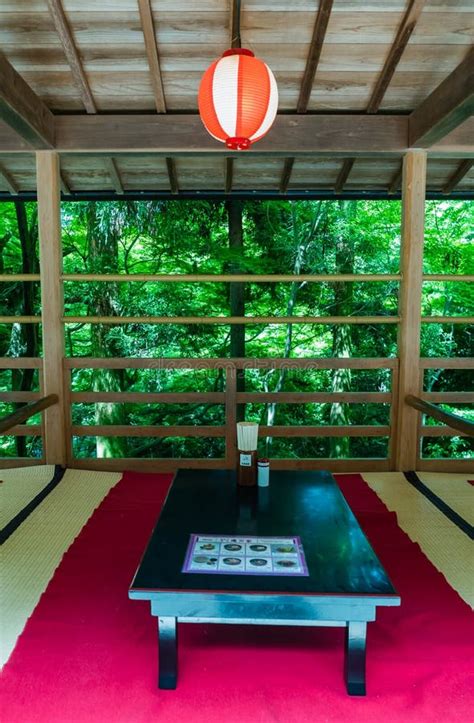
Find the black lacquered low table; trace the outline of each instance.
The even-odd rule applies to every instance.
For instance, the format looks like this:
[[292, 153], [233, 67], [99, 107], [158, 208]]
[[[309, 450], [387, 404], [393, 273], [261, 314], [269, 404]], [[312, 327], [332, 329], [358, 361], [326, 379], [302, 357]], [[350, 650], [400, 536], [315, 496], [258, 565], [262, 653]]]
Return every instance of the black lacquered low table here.
[[[177, 473], [129, 591], [129, 598], [151, 601], [151, 615], [158, 617], [159, 665], [159, 688], [176, 688], [177, 678], [177, 623], [213, 623], [308, 626], [343, 626], [346, 630], [345, 657], [345, 674], [348, 693], [354, 695], [365, 695], [366, 624], [375, 620], [377, 606], [398, 606], [400, 599], [331, 474], [327, 472], [271, 472], [270, 488], [237, 488], [234, 472], [228, 471], [182, 470]], [[308, 574], [299, 576], [283, 575], [192, 573], [182, 572], [192, 534], [243, 537], [300, 537]]]

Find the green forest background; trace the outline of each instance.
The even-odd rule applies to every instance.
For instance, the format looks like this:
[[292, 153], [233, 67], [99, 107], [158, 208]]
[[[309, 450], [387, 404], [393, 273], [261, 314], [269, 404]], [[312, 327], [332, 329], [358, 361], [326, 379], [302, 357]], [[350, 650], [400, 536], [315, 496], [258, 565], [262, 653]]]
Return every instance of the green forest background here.
[[[270, 274], [399, 273], [401, 203], [397, 201], [114, 201], [62, 203], [64, 273], [137, 274]], [[279, 315], [336, 316], [397, 315], [399, 282], [268, 283], [136, 282], [64, 282], [65, 315], [76, 316], [270, 316]], [[397, 357], [397, 324], [330, 325], [288, 324], [273, 325], [137, 324], [111, 326], [70, 323], [65, 326], [66, 355], [101, 357], [305, 357]], [[469, 201], [427, 201], [423, 272], [431, 274], [474, 274], [474, 205]], [[223, 391], [225, 383], [223, 370], [74, 370], [72, 379], [73, 391], [135, 391], [144, 392]], [[246, 370], [238, 385], [247, 391], [391, 391], [389, 370], [301, 370]], [[225, 424], [223, 404], [74, 404], [73, 423], [151, 425]], [[390, 406], [385, 404], [248, 404], [239, 413], [249, 420], [278, 425], [389, 424]], [[76, 457], [223, 457], [223, 438], [107, 438], [85, 437], [73, 439]], [[0, 203], [0, 274], [39, 272], [37, 203]], [[277, 438], [261, 441], [262, 451], [275, 457], [386, 457], [388, 438]], [[473, 314], [473, 284], [441, 281], [423, 283], [422, 315], [460, 316]], [[467, 324], [423, 324], [420, 354], [435, 357], [473, 356], [474, 332]], [[0, 284], [0, 315], [32, 315], [42, 313], [39, 282], [5, 282]], [[0, 350], [3, 356], [42, 356], [41, 325], [0, 324]], [[462, 370], [428, 370], [425, 375], [426, 391], [472, 391], [472, 372]], [[466, 438], [437, 437], [423, 439], [424, 457], [469, 457], [473, 444]], [[0, 371], [0, 390], [38, 390], [38, 375], [35, 370]], [[0, 439], [1, 456], [41, 456], [41, 439], [4, 437]], [[444, 407], [474, 420], [472, 404]], [[0, 416], [13, 410], [16, 405], [0, 404]]]

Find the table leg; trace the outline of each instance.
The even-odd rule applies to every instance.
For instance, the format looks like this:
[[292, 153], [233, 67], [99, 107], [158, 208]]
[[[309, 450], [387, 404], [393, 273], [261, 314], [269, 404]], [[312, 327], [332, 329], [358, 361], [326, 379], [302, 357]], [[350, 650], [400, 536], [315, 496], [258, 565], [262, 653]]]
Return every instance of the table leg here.
[[177, 618], [173, 617], [158, 617], [158, 638], [159, 660], [159, 670], [158, 687], [161, 689], [175, 689], [177, 682]]
[[345, 674], [347, 690], [350, 695], [357, 695], [362, 696], [366, 694], [365, 674], [366, 658], [366, 637], [367, 623], [358, 621], [347, 622], [345, 644]]

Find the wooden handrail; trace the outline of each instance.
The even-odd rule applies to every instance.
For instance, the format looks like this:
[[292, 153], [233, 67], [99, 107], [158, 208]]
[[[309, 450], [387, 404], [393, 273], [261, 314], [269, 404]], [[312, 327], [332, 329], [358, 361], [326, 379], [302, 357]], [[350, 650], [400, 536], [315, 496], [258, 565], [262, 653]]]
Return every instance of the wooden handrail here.
[[456, 430], [457, 430], [469, 436], [474, 436], [474, 423], [471, 422], [456, 415], [443, 411], [437, 406], [412, 395], [407, 395], [404, 400], [408, 405], [441, 422]]
[[57, 403], [60, 400], [56, 394], [52, 394], [42, 398], [37, 401], [24, 406], [0, 420], [0, 434], [6, 434], [9, 430], [18, 425], [23, 423], [36, 413], [40, 412]]

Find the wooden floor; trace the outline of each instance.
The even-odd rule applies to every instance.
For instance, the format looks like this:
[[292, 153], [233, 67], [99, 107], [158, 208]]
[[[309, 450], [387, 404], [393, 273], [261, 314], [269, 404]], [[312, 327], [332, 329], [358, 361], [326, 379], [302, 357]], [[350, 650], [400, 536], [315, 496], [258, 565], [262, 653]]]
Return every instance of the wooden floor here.
[[[2, 581], [0, 603], [1, 632], [0, 637], [0, 666], [7, 661], [28, 619], [65, 553], [101, 501], [121, 477], [120, 473], [106, 473], [77, 470], [67, 470], [62, 481], [5, 543], [1, 549]], [[362, 476], [392, 512], [396, 513], [400, 527], [417, 543], [435, 566], [465, 601], [474, 606], [474, 577], [472, 543], [468, 536], [407, 481], [402, 473], [367, 473]], [[473, 522], [473, 510], [474, 487], [469, 484], [465, 475], [420, 473], [422, 481], [469, 523]], [[33, 476], [29, 483], [35, 488], [33, 477], [41, 474], [32, 467], [20, 471], [1, 471], [4, 484]], [[19, 497], [24, 495], [19, 486]], [[12, 509], [18, 506], [12, 502]]]

